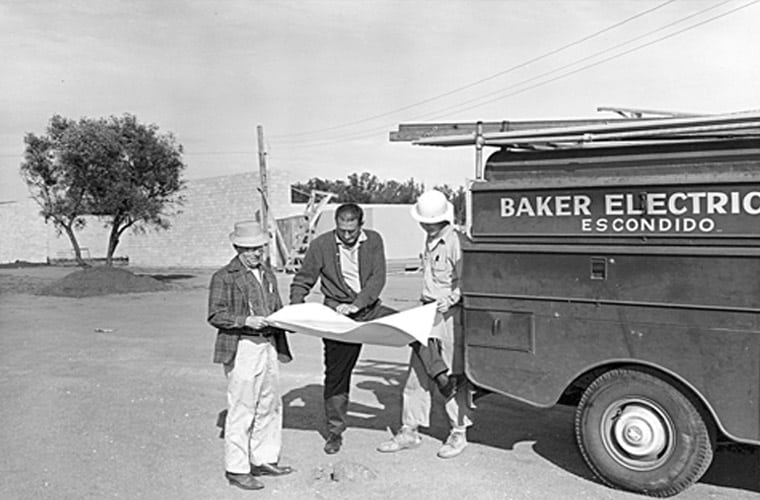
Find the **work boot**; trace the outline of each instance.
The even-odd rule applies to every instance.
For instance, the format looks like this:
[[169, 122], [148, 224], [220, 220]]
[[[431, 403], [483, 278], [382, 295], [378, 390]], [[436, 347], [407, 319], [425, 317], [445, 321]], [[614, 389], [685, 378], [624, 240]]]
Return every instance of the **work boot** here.
[[342, 444], [342, 436], [339, 434], [330, 433], [327, 438], [326, 442], [324, 446], [324, 450], [326, 454], [333, 454], [337, 453], [340, 449]]
[[437, 454], [438, 458], [452, 458], [458, 456], [464, 449], [467, 446], [466, 431], [451, 431], [446, 441], [439, 450]]
[[377, 447], [377, 451], [385, 453], [395, 452], [400, 450], [417, 448], [421, 443], [421, 437], [416, 429], [408, 426], [402, 426], [398, 433], [390, 439], [382, 443]]

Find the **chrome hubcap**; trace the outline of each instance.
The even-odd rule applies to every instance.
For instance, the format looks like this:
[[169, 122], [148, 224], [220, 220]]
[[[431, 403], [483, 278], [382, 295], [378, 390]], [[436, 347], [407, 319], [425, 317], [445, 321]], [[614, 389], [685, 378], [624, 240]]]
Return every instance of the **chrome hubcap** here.
[[656, 468], [663, 464], [672, 453], [673, 447], [674, 431], [672, 422], [661, 408], [653, 402], [643, 399], [632, 398], [619, 401], [609, 407], [602, 417], [602, 433], [604, 446], [609, 454], [619, 463], [628, 468], [642, 471]]

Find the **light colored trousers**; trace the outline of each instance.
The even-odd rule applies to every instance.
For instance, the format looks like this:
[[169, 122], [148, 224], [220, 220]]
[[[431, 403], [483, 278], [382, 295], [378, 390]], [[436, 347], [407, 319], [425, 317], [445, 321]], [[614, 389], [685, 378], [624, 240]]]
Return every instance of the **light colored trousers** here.
[[[435, 388], [435, 383], [427, 374], [419, 358], [412, 353], [403, 392], [402, 424], [415, 428], [419, 426], [428, 427], [432, 400], [432, 392]], [[430, 335], [440, 339], [441, 353], [444, 360], [450, 368], [449, 374], [462, 374], [464, 370], [464, 340], [461, 336], [462, 332], [461, 325], [455, 325], [461, 313], [460, 308], [454, 307], [444, 314], [436, 313], [434, 324]], [[445, 410], [453, 430], [463, 430], [472, 425], [471, 413], [466, 400], [466, 391], [460, 389], [456, 395], [445, 403]]]
[[282, 445], [282, 404], [279, 392], [279, 369], [276, 351], [271, 337], [241, 337], [233, 364], [223, 365], [228, 381], [227, 393], [228, 409], [224, 430], [225, 450], [225, 466], [227, 472], [243, 474], [250, 472], [250, 464], [277, 463]]

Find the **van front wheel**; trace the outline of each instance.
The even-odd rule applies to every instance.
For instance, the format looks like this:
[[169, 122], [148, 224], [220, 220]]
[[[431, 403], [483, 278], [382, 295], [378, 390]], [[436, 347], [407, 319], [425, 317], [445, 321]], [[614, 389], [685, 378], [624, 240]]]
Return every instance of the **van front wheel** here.
[[642, 372], [626, 369], [616, 369], [605, 373], [596, 379], [585, 391], [577, 408], [575, 418], [575, 434], [582, 455], [591, 470], [607, 485], [658, 497], [672, 496], [687, 488], [699, 479], [708, 468], [712, 459], [713, 445], [708, 428], [698, 410], [680, 391], [663, 380]]

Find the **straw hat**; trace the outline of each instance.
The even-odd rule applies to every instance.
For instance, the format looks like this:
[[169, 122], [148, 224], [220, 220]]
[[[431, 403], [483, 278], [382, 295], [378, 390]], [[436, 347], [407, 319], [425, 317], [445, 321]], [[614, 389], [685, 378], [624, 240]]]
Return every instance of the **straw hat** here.
[[234, 225], [234, 231], [228, 236], [233, 245], [243, 247], [257, 247], [265, 245], [269, 243], [269, 237], [258, 222], [250, 220], [251, 221], [246, 221], [236, 222]]

